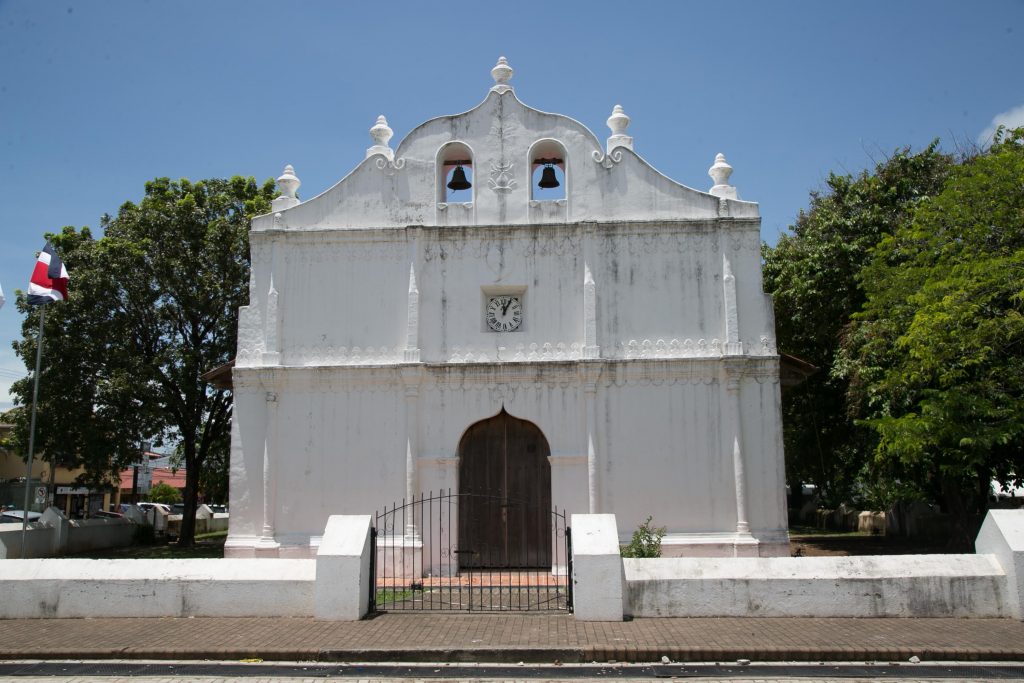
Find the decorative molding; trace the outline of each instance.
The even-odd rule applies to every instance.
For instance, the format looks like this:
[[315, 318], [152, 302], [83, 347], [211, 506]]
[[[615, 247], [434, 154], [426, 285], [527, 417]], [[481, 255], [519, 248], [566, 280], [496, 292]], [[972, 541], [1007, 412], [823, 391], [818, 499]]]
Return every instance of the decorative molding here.
[[322, 346], [292, 346], [285, 355], [285, 364], [292, 365], [317, 366], [322, 365], [368, 365], [397, 364], [404, 361], [404, 350], [386, 347], [336, 347], [332, 345]]
[[576, 342], [570, 343], [560, 342], [554, 343], [547, 342], [543, 343], [517, 344], [513, 352], [505, 347], [478, 349], [472, 347], [454, 346], [448, 360], [451, 363], [463, 363], [528, 362], [577, 360], [582, 358], [582, 345]]
[[640, 341], [633, 339], [619, 344], [619, 357], [627, 359], [668, 358], [707, 358], [720, 357], [723, 353], [723, 342], [715, 337], [709, 342], [704, 339], [693, 340], [688, 338], [681, 341], [674, 338], [670, 340], [658, 339], [654, 340], [644, 339]]
[[490, 177], [488, 181], [490, 188], [494, 191], [500, 193], [506, 193], [511, 191], [517, 186], [517, 182], [512, 176], [511, 170], [514, 166], [514, 162], [508, 162], [502, 160], [497, 162], [491, 162], [491, 166]]
[[614, 165], [619, 163], [622, 161], [623, 155], [619, 149], [616, 149], [606, 154], [599, 150], [594, 150], [591, 155], [594, 161], [601, 165], [606, 169], [611, 169]]
[[457, 209], [461, 208], [467, 210], [471, 210], [473, 207], [473, 202], [438, 202], [436, 206], [438, 210], [445, 211], [450, 208]]
[[406, 162], [405, 158], [401, 158], [394, 160], [388, 159], [383, 156], [378, 156], [374, 161], [375, 166], [382, 171], [388, 176], [393, 176], [398, 171], [404, 169]]

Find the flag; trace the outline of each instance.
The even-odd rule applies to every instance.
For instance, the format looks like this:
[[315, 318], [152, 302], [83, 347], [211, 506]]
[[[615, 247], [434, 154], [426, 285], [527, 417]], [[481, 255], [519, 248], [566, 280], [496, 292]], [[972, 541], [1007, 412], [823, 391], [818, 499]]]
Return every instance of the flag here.
[[62, 262], [49, 241], [40, 253], [30, 280], [27, 299], [28, 303], [32, 305], [42, 305], [53, 301], [66, 300], [68, 296], [68, 274]]
[[2, 286], [0, 286], [0, 308], [1, 310], [3, 306], [5, 302], [4, 292], [3, 294]]

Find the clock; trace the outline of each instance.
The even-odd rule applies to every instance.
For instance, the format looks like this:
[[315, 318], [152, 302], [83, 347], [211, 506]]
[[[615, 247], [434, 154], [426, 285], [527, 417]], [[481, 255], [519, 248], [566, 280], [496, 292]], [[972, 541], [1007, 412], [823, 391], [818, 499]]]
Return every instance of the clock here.
[[522, 302], [519, 296], [505, 295], [498, 295], [488, 297], [485, 316], [488, 328], [497, 332], [508, 332], [517, 330], [521, 325], [523, 318]]

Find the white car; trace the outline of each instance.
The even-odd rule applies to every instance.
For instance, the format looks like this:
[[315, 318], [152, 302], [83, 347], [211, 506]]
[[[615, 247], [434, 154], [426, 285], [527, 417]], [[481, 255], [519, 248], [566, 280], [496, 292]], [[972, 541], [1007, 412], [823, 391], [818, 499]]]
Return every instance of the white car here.
[[161, 511], [166, 514], [171, 514], [171, 510], [170, 506], [162, 503], [142, 502], [137, 504], [138, 507], [147, 513], [151, 510], [156, 509]]
[[[21, 510], [5, 510], [0, 515], [0, 524], [15, 523], [22, 524], [25, 517], [25, 512]], [[38, 512], [30, 511], [28, 513], [28, 522], [37, 522], [41, 518], [42, 514]]]

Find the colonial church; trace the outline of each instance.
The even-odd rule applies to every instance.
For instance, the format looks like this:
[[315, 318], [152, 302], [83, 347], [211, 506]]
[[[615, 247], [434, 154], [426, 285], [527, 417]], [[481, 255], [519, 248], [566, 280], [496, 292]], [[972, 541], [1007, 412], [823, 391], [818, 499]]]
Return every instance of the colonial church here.
[[[226, 556], [306, 557], [315, 555], [327, 520], [332, 514], [366, 514], [427, 491], [480, 492], [530, 502], [539, 510], [615, 513], [623, 542], [648, 516], [667, 529], [663, 555], [766, 556], [788, 554], [780, 412], [780, 361], [775, 347], [772, 302], [762, 291], [758, 205], [738, 199], [724, 155], [713, 160], [709, 190], [692, 189], [663, 176], [636, 153], [623, 107], [614, 106], [605, 143], [571, 117], [534, 110], [519, 100], [510, 83], [513, 70], [503, 57], [491, 71], [494, 83], [481, 104], [467, 112], [428, 120], [391, 148], [392, 131], [382, 115], [373, 127], [365, 160], [326, 192], [302, 202], [295, 197], [299, 181], [290, 165], [277, 181], [283, 194], [252, 226], [250, 304], [240, 311], [238, 349], [233, 375], [235, 407], [230, 470], [231, 520]], [[499, 507], [452, 513], [496, 516], [481, 523], [499, 531], [508, 523]]]

